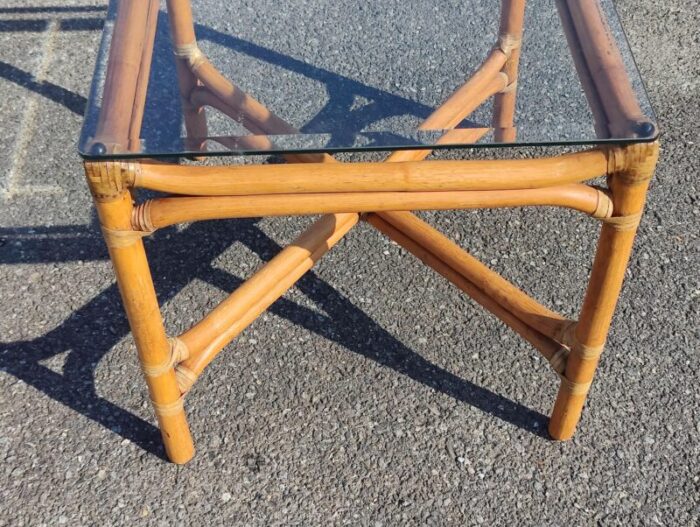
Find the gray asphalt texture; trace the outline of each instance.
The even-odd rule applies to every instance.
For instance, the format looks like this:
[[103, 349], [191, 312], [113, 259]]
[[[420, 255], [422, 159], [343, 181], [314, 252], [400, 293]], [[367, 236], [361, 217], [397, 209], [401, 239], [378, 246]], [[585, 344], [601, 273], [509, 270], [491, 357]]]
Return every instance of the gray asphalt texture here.
[[[219, 357], [188, 396], [187, 409], [199, 454], [183, 468], [165, 462], [133, 346], [75, 150], [105, 12], [103, 3], [4, 0], [0, 5], [0, 460], [0, 525], [405, 525], [697, 525], [700, 517], [700, 388], [698, 381], [700, 274], [698, 155], [700, 112], [698, 50], [699, 11], [687, 0], [619, 0], [617, 4], [664, 133], [662, 157], [610, 337], [578, 434], [572, 442], [555, 443], [543, 436], [556, 388], [555, 377], [532, 349], [459, 292], [367, 226], [360, 225], [305, 278]], [[575, 317], [592, 259], [595, 223], [567, 211], [515, 211], [424, 214], [426, 218], [547, 305]], [[159, 232], [146, 242], [168, 329], [173, 334], [185, 329], [300, 231], [309, 220], [274, 219], [199, 224]], [[311, 40], [288, 42], [287, 55], [316, 44]], [[358, 30], [350, 24], [335, 27], [340, 36]]]

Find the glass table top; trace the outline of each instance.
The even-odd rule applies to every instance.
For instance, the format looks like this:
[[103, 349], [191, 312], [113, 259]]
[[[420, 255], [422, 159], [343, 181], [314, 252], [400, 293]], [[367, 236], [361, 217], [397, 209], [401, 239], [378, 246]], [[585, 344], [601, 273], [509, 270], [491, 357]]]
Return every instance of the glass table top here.
[[523, 145], [576, 145], [652, 141], [658, 136], [654, 115], [612, 0], [539, 0], [527, 2], [520, 42], [511, 30], [520, 0], [504, 0], [504, 17], [498, 0], [382, 0], [375, 2], [324, 0], [241, 0], [233, 2], [192, 0], [193, 26], [198, 45], [173, 45], [188, 29], [175, 36], [169, 28], [182, 26], [183, 11], [170, 12], [156, 0], [111, 0], [78, 150], [86, 159], [331, 152]]

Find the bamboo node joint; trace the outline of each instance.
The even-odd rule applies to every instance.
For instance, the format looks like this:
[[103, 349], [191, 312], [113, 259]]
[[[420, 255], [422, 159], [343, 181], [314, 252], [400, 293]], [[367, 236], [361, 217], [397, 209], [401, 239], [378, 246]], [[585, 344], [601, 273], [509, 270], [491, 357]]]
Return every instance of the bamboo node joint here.
[[179, 59], [186, 61], [191, 69], [195, 70], [205, 63], [207, 59], [206, 58], [199, 48], [195, 40], [191, 43], [175, 47], [174, 50], [174, 55]]
[[151, 217], [151, 210], [152, 200], [148, 200], [139, 204], [133, 209], [132, 216], [132, 225], [135, 230], [151, 233], [155, 232], [158, 229], [153, 225]]
[[499, 37], [497, 47], [499, 49], [508, 57], [510, 57], [513, 51], [521, 47], [521, 39], [516, 37], [512, 35], [507, 34]]
[[152, 400], [151, 401], [152, 404], [158, 417], [164, 417], [175, 416], [179, 414], [184, 410], [184, 396], [181, 396], [175, 401], [171, 403], [158, 403]]
[[572, 381], [567, 378], [562, 374], [559, 375], [561, 382], [561, 386], [567, 390], [571, 395], [586, 395], [589, 391], [592, 384], [592, 381], [581, 383]]
[[187, 393], [192, 387], [196, 381], [198, 377], [194, 371], [187, 367], [182, 364], [178, 364], [175, 369], [175, 373], [178, 386], [183, 394]]
[[172, 370], [181, 362], [187, 359], [190, 355], [189, 350], [183, 341], [175, 337], [168, 339], [169, 345], [169, 356], [167, 360], [160, 364], [156, 365], [149, 365], [141, 362], [142, 371], [146, 377], [158, 377]]
[[642, 211], [638, 212], [638, 213], [622, 216], [598, 218], [602, 222], [617, 231], [632, 231], [637, 229], [641, 221], [643, 213]]
[[155, 231], [127, 230], [115, 230], [102, 226], [101, 228], [105, 242], [108, 248], [123, 248], [128, 247], [136, 243], [143, 238], [153, 233]]
[[613, 200], [611, 194], [608, 190], [596, 187], [595, 187], [598, 191], [598, 200], [596, 208], [592, 215], [593, 218], [605, 221], [613, 215]]

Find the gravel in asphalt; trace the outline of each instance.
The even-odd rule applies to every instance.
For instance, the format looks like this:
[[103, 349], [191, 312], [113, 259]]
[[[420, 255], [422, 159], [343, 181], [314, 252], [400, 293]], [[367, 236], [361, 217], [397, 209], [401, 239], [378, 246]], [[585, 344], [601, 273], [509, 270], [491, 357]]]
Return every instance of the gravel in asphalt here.
[[[686, 0], [621, 0], [617, 3], [663, 132], [661, 160], [609, 340], [578, 434], [572, 442], [556, 443], [545, 438], [546, 418], [556, 392], [555, 377], [532, 349], [458, 291], [366, 225], [358, 227], [215, 361], [188, 398], [187, 410], [199, 454], [182, 468], [164, 461], [159, 437], [107, 256], [86, 189], [76, 147], [105, 12], [104, 4], [90, 1], [4, 0], [0, 5], [0, 451], [0, 526], [161, 524], [226, 525], [502, 525], [697, 525], [700, 517], [700, 386], [698, 382], [700, 327], [700, 204], [697, 145], [700, 116], [697, 7]], [[510, 211], [423, 214], [479, 258], [554, 309], [575, 317], [593, 256], [592, 221], [566, 211]], [[169, 332], [181, 332], [297, 234], [309, 220], [269, 219], [195, 224], [161, 231], [146, 242]], [[450, 71], [450, 59], [437, 59], [430, 72], [402, 74], [388, 60], [399, 55], [410, 35], [398, 34], [389, 49], [369, 47], [370, 60], [338, 61], [318, 51], [319, 42], [298, 36], [315, 32], [346, 41], [373, 23], [372, 9], [365, 9], [353, 23], [342, 23], [353, 2], [240, 2], [218, 17], [210, 4], [199, 13], [202, 30], [239, 31], [238, 36], [292, 57], [308, 57], [347, 76], [366, 63], [365, 75], [379, 86], [396, 71], [403, 89], [438, 71]], [[279, 83], [270, 85], [267, 70], [241, 50], [234, 52], [269, 105], [288, 109], [296, 123], [309, 120], [328, 95], [321, 84], [277, 67]], [[288, 29], [280, 17], [260, 18], [276, 9], [321, 10], [332, 25], [315, 18]], [[209, 51], [232, 76], [236, 67], [222, 47], [211, 43]], [[450, 27], [461, 28], [459, 18], [444, 11], [436, 15]], [[466, 67], [483, 55], [477, 50], [462, 50]], [[287, 28], [290, 39], [269, 41]], [[440, 93], [415, 95], [428, 103]], [[414, 22], [420, 13], [400, 12]]]

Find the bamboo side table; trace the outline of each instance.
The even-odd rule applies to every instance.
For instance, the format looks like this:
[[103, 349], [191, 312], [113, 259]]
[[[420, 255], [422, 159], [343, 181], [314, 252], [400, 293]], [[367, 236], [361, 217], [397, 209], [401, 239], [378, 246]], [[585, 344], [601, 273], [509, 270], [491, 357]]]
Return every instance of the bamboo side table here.
[[[374, 134], [371, 149], [351, 138], [344, 144], [329, 144], [322, 133], [302, 133], [224, 77], [197, 46], [190, 0], [167, 0], [167, 10], [185, 130], [173, 144], [153, 144], [143, 138], [144, 110], [158, 83], [149, 82], [159, 11], [159, 0], [113, 0], [80, 145], [86, 172], [168, 456], [175, 463], [186, 463], [195, 453], [183, 406], [184, 397], [217, 354], [303, 276], [328, 251], [360, 220], [368, 222], [460, 288], [538, 349], [561, 379], [548, 430], [554, 439], [565, 440], [573, 437], [608, 333], [659, 152], [657, 131], [623, 36], [610, 26], [619, 26], [610, 0], [563, 0], [531, 3], [527, 16], [544, 16], [551, 27], [528, 28], [525, 0], [502, 0], [499, 30], [490, 53], [472, 76], [422, 122], [415, 134], [401, 128]], [[515, 207], [524, 206], [567, 207], [603, 222], [589, 284], [578, 320], [570, 320], [548, 309], [457, 246], [409, 211]], [[184, 222], [214, 219], [316, 214], [323, 216], [200, 321], [179, 336], [168, 336], [162, 321], [142, 238], [161, 228]], [[588, 130], [573, 137], [548, 135], [520, 138], [515, 124], [521, 48], [533, 31], [559, 33], [576, 70], [576, 86], [564, 86], [582, 92], [591, 117]], [[559, 156], [528, 160], [425, 160], [435, 148], [466, 148], [530, 144], [591, 145], [590, 149]], [[265, 153], [281, 153], [289, 164], [195, 166], [163, 163], [160, 157], [182, 158]], [[226, 115], [249, 130], [249, 134], [218, 136], [208, 133], [205, 106]], [[330, 151], [390, 150], [386, 163], [339, 163]], [[491, 124], [465, 120], [487, 101], [493, 101]], [[138, 201], [139, 188], [160, 193], [159, 197]], [[584, 183], [607, 175], [607, 189]], [[492, 0], [474, 1], [483, 10], [494, 10]], [[522, 71], [520, 91], [534, 81]]]

